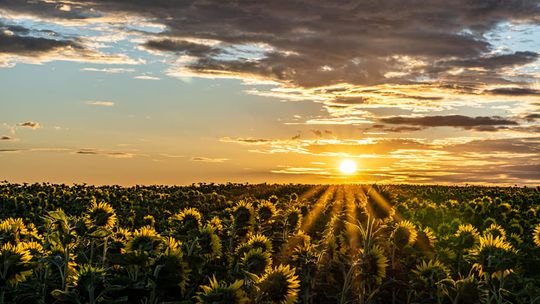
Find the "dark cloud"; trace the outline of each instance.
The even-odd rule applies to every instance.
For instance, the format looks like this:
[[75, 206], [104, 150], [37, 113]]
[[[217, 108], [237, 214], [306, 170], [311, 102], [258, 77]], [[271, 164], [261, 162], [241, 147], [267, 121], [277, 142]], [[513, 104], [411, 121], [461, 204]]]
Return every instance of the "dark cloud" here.
[[89, 149], [83, 149], [78, 151], [77, 150], [76, 154], [89, 155], [95, 155], [99, 154], [99, 152], [95, 150]]
[[36, 129], [41, 128], [41, 126], [38, 122], [28, 121], [26, 122], [18, 123], [17, 126], [19, 127], [23, 127], [27, 128]]
[[395, 133], [419, 131], [424, 129], [423, 127], [411, 126], [406, 126], [392, 127], [381, 124], [376, 124], [372, 126], [367, 130], [375, 130], [379, 131]]
[[[351, 2], [283, 0], [271, 1], [139, 1], [108, 0], [56, 2], [4, 0], [0, 7], [8, 11], [58, 19], [82, 19], [113, 13], [123, 13], [146, 17], [167, 27], [164, 39], [153, 39], [143, 45], [148, 48], [189, 54], [199, 58], [186, 66], [195, 73], [232, 75], [236, 73], [249, 77], [270, 78], [285, 84], [308, 87], [345, 83], [364, 85], [420, 82], [421, 77], [440, 78], [456, 67], [480, 67], [491, 70], [528, 63], [537, 59], [537, 53], [527, 52], [490, 56], [494, 48], [484, 35], [502, 22], [537, 22], [540, 9], [537, 0], [479, 1], [460, 0], [452, 1], [428, 0], [420, 2], [413, 0], [365, 1]], [[256, 58], [246, 59], [240, 55], [229, 58], [219, 57], [226, 47], [238, 45], [265, 45]], [[476, 84], [507, 82], [499, 73], [488, 71], [467, 76]], [[187, 37], [218, 40], [220, 46], [214, 47], [177, 41]], [[420, 66], [410, 65], [410, 58], [422, 62]], [[59, 8], [69, 3], [69, 11]], [[480, 73], [481, 79], [473, 77]]]
[[519, 52], [516, 52], [512, 54], [507, 54], [483, 57], [461, 60], [457, 60], [447, 61], [440, 64], [449, 67], [483, 68], [490, 70], [494, 70], [518, 65], [522, 65], [536, 61], [538, 58], [538, 54], [534, 52], [523, 51]]
[[8, 136], [0, 136], [0, 140], [4, 140], [7, 141], [12, 140], [15, 138]]
[[[379, 121], [383, 123], [415, 126], [422, 127], [441, 127], [445, 126], [450, 127], [458, 127], [466, 129], [473, 129], [479, 131], [495, 131], [508, 126], [518, 125], [518, 123], [514, 121], [497, 116], [489, 117], [484, 117], [480, 116], [476, 117], [472, 117], [460, 115], [450, 115], [446, 116], [431, 116], [413, 117], [397, 116], [381, 118]], [[497, 126], [504, 126], [502, 127], [495, 127]]]
[[150, 40], [143, 44], [144, 47], [151, 50], [164, 51], [169, 52], [184, 53], [193, 56], [199, 57], [210, 56], [214, 56], [219, 54], [222, 52], [220, 49], [211, 47], [207, 45], [194, 43], [186, 41], [166, 39], [159, 40]]
[[525, 119], [529, 121], [534, 121], [538, 119], [540, 119], [540, 113], [532, 113], [534, 114], [529, 114], [524, 117], [524, 119]]
[[73, 41], [65, 40], [56, 40], [39, 37], [25, 36], [20, 36], [12, 34], [7, 34], [4, 32], [0, 32], [0, 53], [4, 53], [27, 56], [37, 55], [59, 49], [69, 47], [81, 49], [81, 47]]
[[536, 95], [540, 95], [540, 90], [528, 88], [514, 87], [509, 87], [507, 88], [498, 88], [485, 91], [487, 93], [497, 95], [519, 96]]
[[510, 138], [506, 139], [495, 139], [477, 140], [461, 144], [454, 145], [447, 148], [448, 151], [461, 153], [465, 152], [492, 153], [497, 152], [521, 154], [534, 154], [539, 155], [540, 151], [540, 138]]

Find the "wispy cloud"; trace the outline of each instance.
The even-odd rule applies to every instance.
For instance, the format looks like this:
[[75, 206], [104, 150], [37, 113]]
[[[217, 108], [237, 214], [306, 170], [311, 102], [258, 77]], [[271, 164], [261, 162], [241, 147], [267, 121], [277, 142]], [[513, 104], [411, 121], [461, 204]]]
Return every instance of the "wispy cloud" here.
[[143, 75], [139, 75], [134, 77], [135, 79], [144, 80], [160, 80], [160, 78], [155, 76]]
[[25, 128], [34, 129], [32, 130], [38, 129], [42, 127], [38, 122], [31, 121], [27, 121], [27, 122], [18, 123], [16, 126], [18, 127]]
[[129, 73], [136, 71], [134, 70], [136, 69], [126, 68], [82, 68], [81, 71], [96, 72], [100, 72], [110, 74]]
[[228, 160], [227, 158], [218, 158], [200, 157], [193, 157], [189, 160], [193, 161], [198, 162], [219, 163], [222, 163]]
[[100, 106], [111, 107], [115, 105], [115, 103], [111, 101], [104, 101], [92, 100], [88, 100], [90, 101], [85, 101], [85, 104], [89, 105]]

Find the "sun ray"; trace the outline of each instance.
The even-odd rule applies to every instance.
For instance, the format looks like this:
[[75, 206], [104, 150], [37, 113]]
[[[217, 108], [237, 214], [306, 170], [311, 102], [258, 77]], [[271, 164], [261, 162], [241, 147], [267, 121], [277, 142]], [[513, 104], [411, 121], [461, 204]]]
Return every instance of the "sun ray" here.
[[318, 218], [323, 210], [325, 209], [326, 205], [334, 195], [336, 191], [336, 186], [331, 185], [324, 191], [315, 204], [313, 208], [307, 215], [302, 224], [300, 229], [306, 233], [309, 233], [312, 226]]

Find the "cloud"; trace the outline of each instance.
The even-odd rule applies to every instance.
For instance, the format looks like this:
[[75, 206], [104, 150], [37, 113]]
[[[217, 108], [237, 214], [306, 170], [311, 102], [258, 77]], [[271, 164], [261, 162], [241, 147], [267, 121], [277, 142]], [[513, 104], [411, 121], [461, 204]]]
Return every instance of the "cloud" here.
[[190, 42], [188, 41], [168, 39], [162, 39], [160, 40], [150, 40], [144, 43], [143, 47], [150, 50], [160, 51], [167, 52], [172, 52], [184, 54], [191, 56], [198, 57], [211, 56], [215, 56], [223, 52], [221, 50], [208, 45]]
[[111, 101], [95, 101], [92, 100], [84, 102], [88, 105], [100, 106], [111, 107], [115, 105], [115, 103]]
[[488, 90], [485, 92], [487, 93], [495, 95], [520, 96], [534, 95], [532, 96], [540, 95], [540, 90], [528, 88], [516, 87], [502, 87], [504, 88], [499, 88]]
[[84, 155], [101, 155], [106, 156], [111, 158], [126, 159], [132, 158], [136, 156], [137, 156], [137, 154], [128, 152], [114, 151], [109, 151], [101, 150], [90, 148], [86, 148], [84, 149], [80, 149], [74, 152], [75, 154]]
[[81, 71], [96, 72], [100, 72], [110, 74], [129, 73], [136, 71], [134, 69], [124, 68], [82, 68]]
[[540, 119], [540, 113], [532, 113], [534, 114], [529, 114], [524, 117], [527, 121], [534, 121]]
[[200, 157], [193, 157], [189, 160], [199, 162], [217, 163], [222, 163], [228, 160], [227, 158], [218, 158]]
[[510, 126], [519, 125], [515, 121], [496, 116], [494, 117], [472, 117], [460, 115], [449, 115], [445, 116], [421, 116], [407, 117], [401, 116], [387, 117], [379, 119], [380, 122], [388, 124], [397, 124], [424, 127], [458, 127], [466, 129], [471, 129], [479, 131], [495, 131], [498, 129], [494, 126]]
[[139, 75], [134, 77], [135, 79], [144, 80], [160, 80], [160, 78], [155, 76], [143, 75]]
[[34, 130], [37, 129], [41, 128], [41, 126], [38, 122], [28, 121], [26, 122], [18, 123], [16, 126], [18, 127], [34, 129]]
[[7, 136], [3, 135], [5, 136], [0, 136], [0, 141], [12, 141], [16, 139], [10, 136]]
[[65, 40], [58, 40], [39, 37], [23, 36], [18, 36], [14, 34], [6, 34], [6, 32], [0, 32], [0, 53], [7, 53], [16, 54], [22, 56], [30, 56], [44, 53], [63, 48], [71, 48], [75, 49], [82, 47], [73, 41]]

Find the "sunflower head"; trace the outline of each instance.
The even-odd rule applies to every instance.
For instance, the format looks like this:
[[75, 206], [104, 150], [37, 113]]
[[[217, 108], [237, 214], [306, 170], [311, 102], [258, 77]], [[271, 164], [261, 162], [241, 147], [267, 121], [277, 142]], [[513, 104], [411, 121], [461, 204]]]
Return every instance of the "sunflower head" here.
[[455, 251], [449, 248], [445, 247], [441, 247], [436, 250], [436, 254], [435, 255], [437, 259], [444, 262], [448, 264], [452, 263], [456, 259], [456, 255]]
[[113, 228], [117, 221], [117, 216], [114, 209], [107, 203], [103, 202], [99, 202], [93, 201], [90, 207], [87, 211], [85, 217], [87, 223], [90, 227], [103, 228]]
[[29, 232], [26, 227], [22, 219], [20, 218], [8, 218], [1, 221], [0, 224], [0, 243], [11, 242], [15, 244], [22, 240]]
[[488, 296], [488, 292], [484, 284], [473, 276], [470, 276], [463, 279], [457, 280], [455, 283], [455, 290], [456, 294], [455, 299], [456, 299], [455, 303], [472, 304], [481, 303], [485, 303]]
[[105, 288], [106, 269], [85, 264], [80, 266], [76, 271], [72, 279], [72, 284], [74, 285], [74, 289], [77, 290], [78, 294], [84, 296], [87, 300], [90, 296], [89, 293], [98, 294]]
[[300, 227], [303, 216], [301, 210], [295, 207], [294, 207], [289, 210], [289, 211], [286, 216], [285, 220], [287, 229], [293, 231], [297, 230]]
[[271, 253], [272, 251], [272, 243], [270, 239], [264, 235], [260, 234], [256, 234], [250, 236], [247, 242], [249, 248], [254, 249], [259, 248], [265, 252], [267, 252]]
[[454, 235], [458, 246], [461, 249], [471, 249], [478, 240], [479, 236], [479, 234], [476, 228], [470, 224], [462, 225], [464, 224], [460, 225], [459, 226], [457, 231]]
[[438, 235], [442, 236], [446, 236], [452, 234], [454, 230], [452, 226], [448, 223], [446, 222], [442, 222], [444, 223], [439, 224], [437, 228], [437, 231]]
[[424, 261], [417, 265], [415, 270], [412, 271], [420, 284], [426, 287], [432, 287], [445, 279], [449, 278], [450, 274], [450, 270], [444, 264], [437, 260], [429, 260], [428, 262]]
[[359, 268], [359, 275], [360, 279], [365, 281], [372, 285], [375, 284], [379, 285], [386, 276], [386, 269], [388, 265], [388, 260], [385, 255], [383, 250], [379, 246], [375, 245], [369, 250], [360, 250], [359, 258], [358, 262]]
[[179, 287], [183, 295], [189, 280], [189, 275], [191, 271], [183, 256], [183, 253], [181, 248], [182, 244], [181, 242], [171, 237], [169, 237], [165, 239], [165, 248], [164, 252], [156, 261], [155, 265], [159, 265], [159, 272], [156, 279], [156, 283], [160, 290], [167, 292], [167, 290], [173, 290]]
[[257, 280], [257, 285], [260, 296], [265, 300], [272, 303], [291, 304], [297, 301], [299, 291], [300, 283], [296, 274], [295, 273], [295, 268], [290, 268], [290, 266], [279, 265], [279, 266], [272, 268], [267, 268], [266, 273]]
[[198, 304], [213, 304], [220, 303], [235, 304], [239, 304], [248, 303], [249, 299], [247, 298], [245, 293], [242, 289], [243, 281], [241, 280], [236, 281], [232, 284], [228, 284], [224, 282], [218, 282], [214, 276], [212, 279], [210, 279], [209, 285], [205, 285], [201, 286], [202, 291], [198, 293], [196, 298]]
[[538, 247], [540, 247], [540, 224], [537, 224], [533, 232], [533, 240], [534, 244]]
[[127, 243], [126, 247], [126, 251], [130, 252], [135, 251], [154, 253], [160, 252], [162, 250], [164, 241], [162, 237], [152, 227], [146, 226], [135, 231]]
[[14, 246], [10, 243], [6, 243], [0, 247], [0, 286], [4, 285], [15, 286], [19, 283], [24, 282], [32, 273], [32, 268], [30, 264], [32, 257], [29, 250], [24, 247], [21, 242]]
[[399, 248], [403, 248], [406, 246], [410, 246], [414, 244], [417, 238], [417, 231], [414, 225], [409, 221], [405, 220], [398, 223], [391, 235], [392, 240], [394, 245], [395, 245]]
[[154, 227], [155, 225], [155, 220], [154, 216], [151, 215], [147, 215], [143, 217], [143, 225], [146, 226], [150, 226]]
[[241, 228], [248, 227], [253, 225], [255, 220], [255, 214], [253, 206], [249, 203], [244, 201], [240, 201], [234, 208], [232, 213], [235, 226]]
[[288, 239], [287, 243], [283, 246], [282, 250], [284, 250], [286, 254], [290, 254], [291, 253], [297, 248], [305, 246], [309, 246], [311, 243], [311, 237], [302, 230], [298, 230], [298, 232], [293, 235]]
[[506, 274], [512, 271], [512, 261], [515, 256], [516, 251], [510, 243], [499, 237], [494, 237], [491, 235], [487, 235], [483, 237], [480, 237], [478, 245], [470, 252], [470, 257], [474, 261], [473, 268], [477, 270], [482, 277], [485, 274], [491, 275]]
[[422, 251], [432, 251], [434, 248], [437, 241], [435, 234], [429, 227], [425, 227], [424, 229], [418, 231], [416, 240], [415, 245], [416, 248]]
[[208, 221], [208, 225], [212, 226], [217, 234], [220, 235], [223, 233], [223, 229], [224, 229], [222, 222], [220, 218], [216, 216], [213, 217], [213, 218]]
[[264, 223], [268, 221], [273, 218], [276, 213], [276, 208], [274, 204], [268, 201], [263, 201], [258, 205], [257, 212], [257, 216], [260, 221]]
[[205, 225], [204, 227], [200, 229], [198, 236], [198, 240], [197, 242], [200, 248], [202, 255], [209, 259], [216, 258], [220, 256], [222, 252], [222, 246], [221, 241], [219, 237], [215, 232], [215, 228], [209, 225]]
[[488, 235], [492, 235], [494, 237], [500, 237], [501, 239], [505, 239], [506, 237], [506, 233], [505, 229], [501, 226], [497, 224], [491, 224], [484, 232], [484, 236]]
[[260, 248], [255, 248], [257, 249], [252, 249], [246, 253], [244, 255], [241, 259], [241, 266], [242, 270], [252, 274], [258, 275], [262, 275], [268, 267], [271, 267], [272, 261], [271, 255], [269, 252], [265, 252]]
[[195, 208], [187, 208], [176, 214], [169, 218], [169, 223], [172, 228], [180, 231], [181, 232], [190, 232], [197, 231], [201, 228], [202, 224], [202, 217], [200, 212]]
[[19, 243], [24, 250], [28, 250], [32, 258], [32, 262], [44, 256], [45, 251], [43, 247], [40, 243], [34, 241], [30, 241], [28, 242], [23, 242]]

